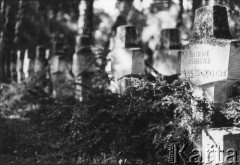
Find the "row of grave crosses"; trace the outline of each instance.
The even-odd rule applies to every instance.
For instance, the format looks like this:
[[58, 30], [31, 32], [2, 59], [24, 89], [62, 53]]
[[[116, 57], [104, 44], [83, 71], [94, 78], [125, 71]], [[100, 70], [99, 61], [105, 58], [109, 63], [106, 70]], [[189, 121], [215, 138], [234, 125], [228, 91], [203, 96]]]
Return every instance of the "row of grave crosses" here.
[[[14, 81], [18, 83], [21, 83], [24, 78], [27, 78], [31, 76], [35, 73], [42, 71], [46, 67], [48, 59], [49, 59], [49, 51], [47, 50], [42, 46], [37, 46], [36, 51], [36, 52], [26, 49], [28, 50], [19, 50], [16, 52], [16, 56], [15, 60], [12, 60], [10, 66], [11, 73], [11, 77], [12, 81]], [[34, 55], [35, 53], [36, 55], [36, 56]]]
[[[214, 5], [216, 6], [206, 6], [196, 10], [193, 31], [192, 38], [189, 43], [189, 44], [184, 47], [181, 57], [181, 74], [183, 78], [188, 78], [192, 84], [192, 86], [196, 96], [200, 96], [204, 93], [212, 102], [219, 103], [225, 103], [231, 96], [232, 87], [235, 82], [239, 81], [240, 77], [240, 41], [234, 40], [232, 38], [229, 28], [227, 12], [227, 8], [224, 6]], [[198, 143], [199, 149], [202, 153], [206, 152], [202, 158], [203, 164], [237, 164], [239, 159], [240, 153], [238, 152], [240, 148], [239, 144], [240, 136], [240, 129], [235, 127], [222, 127], [220, 128], [211, 128], [203, 130], [201, 135], [201, 142]], [[222, 123], [223, 126], [226, 123]]]
[[[108, 56], [111, 58], [110, 70], [115, 80], [111, 85], [111, 89], [113, 92], [124, 93], [126, 89], [134, 84], [134, 80], [131, 79], [131, 76], [134, 77], [139, 74], [146, 72], [144, 71], [150, 72], [149, 71], [145, 64], [145, 59], [146, 55], [145, 55], [143, 50], [137, 45], [137, 34], [136, 29], [132, 26], [118, 26], [116, 37], [112, 41], [111, 45], [112, 49]], [[180, 74], [180, 59], [181, 53], [180, 34], [177, 29], [165, 29], [161, 31], [161, 44], [159, 49], [154, 53], [153, 57], [153, 61], [151, 69], [158, 72], [159, 74], [168, 76], [173, 75]]]
[[[196, 16], [194, 21], [194, 25], [192, 37], [188, 45], [181, 46], [180, 34], [177, 29], [165, 29], [161, 31], [161, 37], [160, 46], [153, 56], [153, 68], [163, 75], [167, 75], [168, 76], [178, 74], [183, 78], [189, 80], [196, 97], [203, 97], [205, 94], [213, 103], [224, 103], [227, 99], [231, 97], [231, 91], [232, 85], [240, 79], [240, 41], [234, 40], [232, 38], [229, 29], [227, 13], [227, 8], [224, 6], [217, 5], [213, 6], [205, 6], [196, 10]], [[112, 69], [112, 73], [115, 78], [116, 91], [121, 93], [132, 84], [131, 80], [120, 79], [125, 75], [132, 74], [138, 74], [143, 73], [145, 68], [144, 61], [144, 53], [136, 45], [136, 33], [134, 27], [127, 26], [123, 26], [118, 28], [114, 44], [115, 46], [111, 53]]]
[[[214, 5], [216, 6], [206, 6], [196, 10], [192, 37], [188, 45], [181, 46], [180, 34], [177, 29], [166, 29], [161, 31], [161, 43], [159, 49], [153, 54], [153, 68], [161, 74], [169, 76], [179, 74], [184, 79], [189, 79], [196, 96], [201, 97], [204, 93], [208, 97], [210, 101], [217, 103], [224, 103], [231, 95], [231, 86], [240, 79], [240, 41], [233, 40], [230, 33], [227, 17], [227, 10], [225, 6]], [[35, 60], [26, 57], [22, 60], [29, 63], [29, 68], [23, 68], [20, 57], [22, 52], [18, 52], [18, 60], [16, 71], [20, 82], [23, 72], [28, 76], [35, 72], [41, 72], [50, 60], [50, 75], [55, 92], [58, 86], [68, 79], [75, 79], [76, 83], [88, 83], [88, 79], [81, 74], [85, 70], [94, 72], [95, 69], [92, 64], [92, 60], [89, 55], [91, 51], [90, 43], [87, 37], [82, 36], [77, 38], [76, 51], [72, 58], [66, 60], [65, 51], [60, 43], [56, 43], [50, 57], [44, 47], [38, 47]], [[117, 33], [111, 44], [112, 48], [109, 54], [110, 62], [108, 67], [114, 80], [110, 86], [114, 92], [122, 93], [135, 82], [130, 78], [124, 78], [124, 76], [144, 73], [146, 69], [144, 61], [145, 56], [143, 51], [137, 44], [137, 38], [136, 29], [132, 26], [122, 26], [117, 29]], [[212, 146], [218, 146], [218, 149], [226, 151], [231, 147], [239, 151], [240, 128], [218, 128], [216, 129], [208, 129], [208, 133], [203, 131], [201, 137], [202, 141], [197, 144], [203, 152], [212, 150]], [[215, 161], [216, 152], [208, 152], [207, 157], [203, 157], [203, 162], [209, 162], [209, 159], [212, 159], [210, 164], [217, 164], [223, 161], [223, 158], [229, 153], [224, 152], [220, 152]], [[81, 85], [76, 85], [76, 90], [75, 94], [77, 98], [81, 100], [84, 92]], [[67, 74], [70, 69], [74, 75], [72, 77]]]
[[[225, 103], [231, 96], [231, 89], [234, 83], [240, 80], [240, 41], [233, 40], [230, 33], [227, 17], [227, 7], [216, 5], [214, 6], [205, 6], [196, 10], [193, 32], [192, 38], [187, 45], [181, 46], [180, 37], [179, 32], [175, 29], [166, 29], [161, 32], [161, 44], [159, 49], [153, 54], [153, 68], [163, 75], [172, 75], [179, 74], [181, 78], [189, 80], [196, 97], [201, 97], [205, 94], [213, 103]], [[222, 127], [220, 128], [208, 128], [201, 131], [203, 132], [195, 137], [197, 137], [193, 143], [199, 154], [199, 156], [194, 163], [215, 165], [218, 164], [238, 164], [240, 155], [239, 151], [240, 129], [235, 127]], [[132, 26], [118, 27], [117, 35], [115, 40], [116, 46], [111, 52], [112, 64], [112, 72], [115, 78], [115, 83], [119, 92], [122, 93], [127, 87], [133, 85], [131, 80], [118, 79], [127, 74], [137, 74], [145, 72], [143, 63], [144, 59], [143, 53], [135, 44], [135, 33]], [[180, 144], [183, 146], [186, 144]], [[195, 108], [193, 104], [193, 109]]]
[[[195, 92], [195, 95], [201, 97], [204, 93], [212, 102], [223, 103], [231, 96], [231, 86], [240, 79], [240, 54], [240, 42], [232, 39], [229, 29], [227, 17], [227, 10], [225, 6], [207, 6], [200, 8], [196, 11], [194, 23], [193, 34], [189, 44], [184, 46], [181, 45], [180, 32], [176, 29], [165, 29], [161, 31], [161, 36], [160, 45], [157, 51], [153, 55], [153, 60], [152, 67], [160, 74], [169, 76], [179, 74], [182, 78], [189, 79]], [[62, 43], [55, 42], [51, 54], [42, 46], [38, 46], [35, 60], [26, 52], [23, 60], [21, 52], [18, 52], [16, 69], [18, 82], [20, 82], [23, 77], [27, 77], [34, 72], [38, 72], [44, 70], [49, 63], [50, 67], [50, 75], [52, 82], [54, 91], [65, 81], [69, 79], [75, 79], [76, 83], [83, 83], [87, 84], [89, 80], [80, 74], [85, 70], [94, 71], [94, 66], [92, 65], [91, 52], [91, 44], [87, 36], [78, 36], [76, 39], [76, 48], [75, 53], [72, 58], [66, 55], [66, 49]], [[122, 93], [135, 82], [126, 77], [144, 73], [146, 69], [145, 62], [145, 53], [137, 44], [137, 33], [135, 27], [131, 26], [120, 26], [117, 30], [116, 36], [111, 43], [111, 51], [108, 56], [111, 59], [108, 67], [114, 79], [110, 86], [112, 91]], [[82, 97], [82, 89], [81, 85], [76, 85], [76, 91], [77, 98]], [[71, 70], [73, 74], [72, 76], [67, 73]]]
[[66, 74], [70, 69], [71, 71], [71, 59], [66, 56], [65, 55], [68, 50], [67, 51], [68, 47], [64, 47], [63, 43], [58, 42], [54, 42], [53, 47], [50, 52], [50, 48], [43, 45], [37, 46], [36, 51], [37, 52], [35, 52], [31, 50], [18, 50], [17, 52], [17, 56], [16, 61], [12, 61], [10, 65], [11, 71], [11, 76], [12, 80], [18, 82], [16, 83], [20, 83], [24, 80], [27, 79], [35, 74], [35, 73], [44, 74], [46, 78], [51, 78], [54, 96], [55, 94], [56, 96], [55, 92], [56, 88], [66, 81], [72, 77], [68, 74]]
[[[75, 80], [76, 83], [82, 83], [82, 72], [86, 71], [86, 70], [90, 71], [94, 71], [90, 54], [91, 54], [91, 47], [89, 39], [87, 36], [80, 36], [82, 37], [77, 36], [76, 41], [76, 45], [75, 52], [72, 57], [69, 52], [69, 47], [65, 46], [63, 42], [59, 41], [54, 41], [51, 48], [47, 46], [42, 45], [37, 47], [35, 52], [27, 50], [17, 50], [17, 59], [11, 63], [11, 76], [12, 80], [18, 83], [22, 82], [30, 77], [35, 74], [44, 74], [45, 77], [50, 79], [52, 84], [52, 88], [53, 96], [57, 97], [59, 93], [63, 94], [62, 91], [57, 90], [67, 81], [70, 80]], [[82, 90], [81, 85], [76, 85], [76, 89], [74, 93], [77, 99], [82, 99]]]

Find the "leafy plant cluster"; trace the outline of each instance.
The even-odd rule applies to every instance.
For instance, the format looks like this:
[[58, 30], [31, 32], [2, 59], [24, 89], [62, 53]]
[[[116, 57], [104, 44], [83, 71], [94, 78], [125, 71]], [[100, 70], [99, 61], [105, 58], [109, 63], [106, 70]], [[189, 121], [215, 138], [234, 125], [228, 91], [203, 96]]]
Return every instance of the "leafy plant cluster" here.
[[[204, 127], [213, 125], [214, 114], [214, 110], [206, 99], [203, 100], [194, 98], [188, 82], [181, 80], [176, 76], [154, 78], [147, 74], [127, 78], [134, 82], [134, 86], [129, 87], [123, 95], [113, 93], [104, 86], [96, 86], [89, 88], [82, 102], [78, 102], [72, 97], [55, 99], [42, 89], [41, 76], [37, 77], [24, 86], [11, 85], [22, 92], [15, 92], [15, 96], [22, 95], [11, 104], [6, 104], [2, 102], [1, 108], [5, 109], [8, 107], [13, 108], [22, 115], [20, 119], [6, 119], [2, 120], [3, 124], [7, 128], [3, 136], [5, 145], [1, 151], [3, 155], [11, 155], [10, 158], [3, 157], [5, 161], [14, 159], [15, 162], [54, 163], [77, 163], [81, 164], [88, 163], [100, 163], [104, 164], [111, 163], [116, 164], [120, 161], [136, 164], [163, 164], [167, 159], [167, 145], [171, 143], [182, 143], [194, 140]], [[4, 96], [8, 96], [10, 90], [6, 90]], [[34, 82], [39, 85], [28, 85]], [[100, 76], [105, 83], [104, 76]], [[67, 83], [66, 87], [73, 84]], [[6, 117], [7, 113], [1, 113]]]

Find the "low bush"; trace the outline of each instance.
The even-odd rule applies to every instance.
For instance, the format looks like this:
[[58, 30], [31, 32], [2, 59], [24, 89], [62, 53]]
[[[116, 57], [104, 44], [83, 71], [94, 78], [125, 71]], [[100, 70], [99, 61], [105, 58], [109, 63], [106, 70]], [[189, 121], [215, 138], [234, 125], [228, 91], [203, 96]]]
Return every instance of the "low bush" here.
[[[223, 120], [230, 126], [239, 124], [239, 94], [236, 92], [234, 98], [230, 100], [224, 109], [213, 107], [206, 98], [202, 99], [193, 97], [189, 83], [180, 79], [176, 76], [168, 77], [160, 77], [156, 79], [148, 75], [140, 75], [137, 77], [127, 77], [135, 81], [135, 85], [127, 90], [123, 95], [116, 94], [106, 89], [104, 85], [100, 86], [98, 85], [88, 90], [82, 102], [77, 102], [74, 98], [54, 99], [48, 94], [39, 92], [37, 97], [31, 97], [31, 92], [39, 88], [35, 86], [27, 90], [17, 102], [14, 107], [20, 109], [24, 103], [24, 107], [31, 104], [35, 107], [20, 115], [27, 120], [21, 121], [17, 121], [24, 124], [12, 122], [12, 126], [5, 127], [4, 131], [9, 133], [4, 133], [5, 143], [12, 147], [4, 147], [1, 151], [5, 156], [10, 155], [15, 157], [14, 162], [23, 162], [23, 157], [26, 162], [43, 163], [76, 163], [83, 164], [90, 163], [101, 164], [106, 164], [110, 163], [115, 164], [120, 160], [134, 164], [167, 164], [167, 150], [168, 144], [175, 143], [184, 143], [196, 140], [201, 130], [207, 127], [220, 127]], [[235, 92], [239, 88], [239, 84], [235, 84]]]

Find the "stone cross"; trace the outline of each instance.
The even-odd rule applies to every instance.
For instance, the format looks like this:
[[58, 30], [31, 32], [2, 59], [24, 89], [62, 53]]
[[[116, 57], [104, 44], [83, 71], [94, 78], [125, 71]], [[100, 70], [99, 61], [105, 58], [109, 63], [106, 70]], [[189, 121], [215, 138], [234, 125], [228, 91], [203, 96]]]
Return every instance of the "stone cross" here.
[[23, 68], [24, 78], [26, 79], [33, 75], [34, 74], [35, 60], [34, 62], [35, 55], [35, 51], [34, 53], [33, 49], [29, 48], [31, 49], [26, 49], [25, 52], [23, 62]]
[[18, 50], [17, 53], [16, 67], [17, 77], [17, 83], [21, 83], [24, 78], [23, 67], [23, 60], [25, 52], [25, 50]]
[[27, 48], [25, 51], [23, 62], [23, 67], [24, 79], [27, 79], [29, 77], [29, 73], [30, 65], [29, 67], [30, 64], [29, 51]]
[[220, 128], [213, 128], [205, 130], [202, 131], [202, 149], [201, 147], [202, 155], [202, 160], [204, 164], [238, 164], [237, 161], [239, 161], [240, 153], [238, 152], [240, 148], [240, 142], [239, 144], [240, 134], [240, 129], [235, 127], [224, 127]]
[[95, 68], [93, 58], [93, 53], [91, 47], [91, 42], [89, 36], [84, 35], [80, 35], [76, 37], [76, 43], [75, 52], [73, 56], [72, 63], [72, 73], [73, 73], [76, 85], [75, 87], [76, 89], [75, 96], [77, 100], [82, 101], [85, 91], [82, 87], [83, 84], [88, 86], [91, 85], [91, 81], [86, 75], [90, 72], [94, 72]]
[[12, 81], [16, 82], [17, 80], [17, 71], [16, 67], [17, 63], [17, 52], [18, 51], [12, 50], [11, 55], [10, 67], [11, 77], [11, 81]]
[[[64, 51], [64, 47], [63, 43], [59, 42], [55, 42], [53, 45], [52, 57], [50, 57], [50, 74], [53, 87], [53, 95], [54, 97], [61, 96], [58, 94], [68, 94], [68, 91], [58, 90], [66, 81], [72, 79], [71, 75], [69, 73], [70, 68], [68, 68], [69, 66], [65, 58], [66, 58], [65, 52]], [[71, 92], [70, 89], [69, 92]]]
[[215, 103], [224, 103], [231, 95], [231, 88], [234, 83], [240, 79], [240, 41], [233, 40], [230, 33], [229, 28], [227, 16], [227, 10], [225, 6], [216, 5], [214, 6], [207, 6], [200, 8], [196, 10], [196, 16], [194, 21], [193, 36], [189, 43], [185, 48], [182, 54], [181, 59], [181, 75], [185, 78], [189, 79], [192, 84], [195, 91], [195, 95], [201, 97], [204, 93], [209, 99], [209, 100]]
[[180, 74], [180, 67], [181, 61], [180, 57], [181, 53], [180, 32], [177, 29], [165, 29], [161, 31], [161, 35], [160, 48], [154, 53], [153, 58], [153, 68], [157, 70], [160, 74], [168, 76], [173, 75]]
[[136, 75], [142, 73], [144, 73], [145, 68], [144, 59], [144, 54], [142, 50], [138, 47], [136, 43], [137, 41], [137, 33], [135, 27], [131, 26], [121, 26], [117, 28], [117, 33], [115, 38], [115, 42], [114, 49], [110, 52], [111, 62], [111, 71], [113, 78], [114, 76], [114, 81], [111, 85], [111, 90], [114, 92], [123, 93], [127, 87], [130, 87], [133, 82], [129, 79], [123, 78], [124, 76], [129, 75]]
[[34, 71], [35, 73], [42, 72], [45, 68], [47, 64], [46, 57], [46, 49], [43, 45], [39, 45], [38, 47], [37, 45], [36, 51], [35, 64]]
[[31, 76], [35, 73], [34, 72], [35, 67], [34, 69], [35, 65], [35, 58], [36, 54], [35, 49], [28, 49], [28, 53], [29, 63], [29, 67], [28, 72], [29, 76]]
[[90, 55], [91, 54], [90, 45], [90, 41], [88, 36], [84, 36], [84, 35], [82, 36], [77, 36], [76, 39], [76, 45], [75, 52], [73, 56], [72, 69], [73, 74], [75, 77], [79, 77], [83, 71], [87, 71], [91, 67], [88, 60], [87, 59]]

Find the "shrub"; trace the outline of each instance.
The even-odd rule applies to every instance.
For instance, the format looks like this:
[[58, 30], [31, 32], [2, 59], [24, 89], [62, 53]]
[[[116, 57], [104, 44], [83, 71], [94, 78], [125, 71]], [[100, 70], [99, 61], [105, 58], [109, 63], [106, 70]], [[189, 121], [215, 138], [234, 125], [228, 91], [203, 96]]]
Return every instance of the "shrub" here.
[[[225, 109], [213, 107], [206, 98], [202, 99], [196, 98], [192, 96], [192, 92], [188, 82], [180, 79], [176, 76], [154, 78], [147, 74], [135, 76], [128, 76], [129, 79], [134, 80], [134, 86], [127, 89], [123, 95], [116, 94], [106, 89], [106, 75], [102, 74], [101, 77], [105, 77], [102, 82], [96, 78], [96, 83], [93, 87], [88, 89], [82, 102], [77, 102], [73, 97], [62, 97], [54, 99], [48, 94], [43, 92], [41, 87], [34, 85], [29, 89], [29, 85], [19, 88], [15, 87], [14, 89], [22, 89], [21, 97], [15, 100], [15, 104], [10, 104], [16, 108], [23, 109], [31, 105], [35, 105], [35, 108], [29, 108], [29, 110], [21, 113], [21, 116], [28, 120], [14, 122], [7, 119], [3, 119], [11, 123], [5, 127], [5, 139], [6, 144], [10, 144], [7, 150], [1, 150], [5, 155], [8, 154], [15, 156], [15, 161], [24, 162], [21, 158], [31, 157], [27, 162], [50, 163], [100, 163], [105, 164], [109, 163], [116, 164], [120, 160], [126, 161], [135, 164], [165, 164], [167, 157], [167, 145], [173, 143], [184, 143], [195, 140], [204, 128], [221, 126], [221, 121], [225, 120], [229, 125], [238, 125], [239, 94], [229, 101]], [[235, 91], [239, 91], [239, 84], [235, 84]], [[72, 85], [70, 82], [64, 85]], [[2, 104], [7, 108], [6, 104]]]

